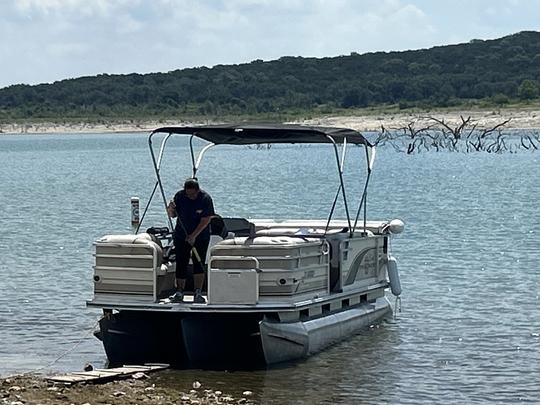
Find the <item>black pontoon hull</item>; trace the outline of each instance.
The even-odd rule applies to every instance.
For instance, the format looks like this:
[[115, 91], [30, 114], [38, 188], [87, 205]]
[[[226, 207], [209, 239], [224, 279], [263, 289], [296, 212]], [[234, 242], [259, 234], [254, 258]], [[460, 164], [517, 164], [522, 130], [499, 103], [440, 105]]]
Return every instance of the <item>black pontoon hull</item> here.
[[391, 314], [391, 307], [384, 297], [373, 303], [366, 303], [341, 312], [328, 314], [311, 320], [294, 322], [280, 322], [272, 316], [268, 317], [260, 313], [192, 313], [180, 312], [172, 313], [148, 311], [122, 311], [101, 320], [99, 336], [103, 343], [111, 366], [129, 364], [166, 363], [176, 368], [197, 368], [234, 369], [257, 368], [276, 363], [297, 360], [315, 353], [338, 341], [345, 339]]
[[265, 364], [259, 332], [260, 314], [236, 314], [232, 316], [228, 314], [172, 313], [141, 311], [122, 311], [109, 317], [104, 317], [100, 322], [100, 338], [103, 343], [110, 365], [157, 363], [166, 363], [177, 368], [201, 367], [206, 368], [226, 368], [231, 365], [241, 368], [248, 367], [257, 367]]

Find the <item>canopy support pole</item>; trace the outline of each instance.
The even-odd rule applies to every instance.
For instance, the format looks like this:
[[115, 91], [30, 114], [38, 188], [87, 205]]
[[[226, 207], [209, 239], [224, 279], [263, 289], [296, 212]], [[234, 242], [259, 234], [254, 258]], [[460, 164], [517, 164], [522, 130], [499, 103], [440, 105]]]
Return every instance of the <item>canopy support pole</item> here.
[[204, 153], [209, 149], [216, 145], [213, 143], [209, 143], [211, 144], [208, 144], [200, 151], [196, 161], [194, 164], [193, 169], [193, 177], [195, 178], [199, 167], [203, 157]]
[[375, 154], [376, 152], [375, 147], [368, 147], [366, 144], [365, 148], [367, 165], [367, 175], [361, 200], [356, 214], [355, 219], [353, 230], [354, 231], [356, 230], [357, 224], [362, 207], [364, 208], [363, 213], [364, 233], [367, 233], [367, 191], [374, 162]]
[[[337, 145], [334, 139], [329, 135], [325, 135], [327, 139], [329, 139], [333, 145], [337, 164], [338, 172], [340, 180], [340, 186], [338, 189], [338, 195], [339, 193], [339, 188], [341, 189], [344, 202], [345, 209], [347, 217], [348, 225], [350, 236], [352, 236], [353, 232], [351, 226], [351, 220], [349, 212], [344, 183], [343, 174], [343, 165], [340, 159], [338, 150]], [[334, 203], [330, 217], [329, 217], [326, 229], [328, 229], [331, 219], [335, 205]], [[343, 159], [345, 156], [345, 151], [343, 151]], [[346, 144], [344, 140], [344, 148]]]
[[[136, 235], [139, 231], [146, 214], [155, 194], [156, 191], [159, 184], [157, 180], [155, 183], [149, 199], [146, 205], [142, 216], [141, 217], [140, 221], [135, 231]], [[157, 166], [158, 172], [160, 169], [164, 151], [167, 140], [174, 134], [170, 133], [161, 141], [160, 151], [157, 162]]]
[[[152, 144], [152, 137], [157, 132], [152, 132], [148, 139], [149, 147], [152, 159], [154, 169], [156, 176], [157, 182], [161, 193], [162, 199], [166, 213], [168, 204], [163, 187], [160, 175], [160, 169], [158, 166]], [[172, 232], [174, 228], [173, 226], [172, 219], [167, 215], [169, 226], [170, 231]]]
[[191, 135], [190, 138], [189, 142], [190, 148], [190, 153], [192, 165], [192, 178], [195, 178], [196, 175], [195, 160], [194, 152], [193, 147], [193, 143], [194, 135]]
[[339, 195], [341, 191], [341, 184], [340, 184], [336, 193], [335, 197], [333, 201], [332, 207], [330, 211], [329, 215], [325, 229], [324, 234], [326, 234], [328, 230], [334, 211]]

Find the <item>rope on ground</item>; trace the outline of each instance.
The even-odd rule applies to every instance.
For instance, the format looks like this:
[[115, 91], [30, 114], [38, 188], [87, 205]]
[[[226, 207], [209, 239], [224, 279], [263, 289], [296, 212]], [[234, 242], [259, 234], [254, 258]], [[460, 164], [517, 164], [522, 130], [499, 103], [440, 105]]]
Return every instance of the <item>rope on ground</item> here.
[[51, 367], [59, 361], [78, 347], [82, 342], [86, 340], [91, 333], [95, 330], [99, 323], [100, 319], [98, 319], [86, 332], [73, 346], [66, 350], [51, 362], [43, 366], [33, 370], [15, 374], [5, 377], [3, 377], [4, 379], [18, 377], [36, 373], [47, 369]]

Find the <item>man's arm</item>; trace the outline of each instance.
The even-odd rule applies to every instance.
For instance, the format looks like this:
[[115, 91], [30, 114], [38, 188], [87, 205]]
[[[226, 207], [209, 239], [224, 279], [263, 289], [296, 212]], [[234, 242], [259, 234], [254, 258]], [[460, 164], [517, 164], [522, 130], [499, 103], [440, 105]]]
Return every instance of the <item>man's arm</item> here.
[[186, 240], [189, 244], [193, 245], [195, 241], [198, 236], [209, 224], [212, 218], [212, 216], [207, 216], [201, 218], [199, 223], [195, 230], [186, 238]]
[[168, 205], [167, 208], [167, 212], [169, 217], [174, 218], [178, 217], [177, 216], [176, 206], [173, 200], [171, 200]]

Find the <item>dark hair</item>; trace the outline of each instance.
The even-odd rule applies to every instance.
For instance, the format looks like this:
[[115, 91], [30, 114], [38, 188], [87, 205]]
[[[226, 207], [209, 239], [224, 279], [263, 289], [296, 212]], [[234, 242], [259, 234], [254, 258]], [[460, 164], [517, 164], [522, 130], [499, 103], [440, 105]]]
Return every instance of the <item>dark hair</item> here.
[[193, 189], [198, 190], [200, 189], [199, 184], [196, 178], [189, 178], [185, 180], [184, 185], [184, 189]]

